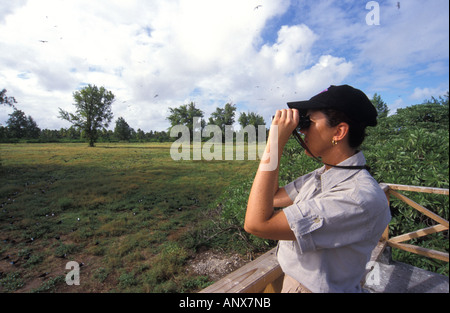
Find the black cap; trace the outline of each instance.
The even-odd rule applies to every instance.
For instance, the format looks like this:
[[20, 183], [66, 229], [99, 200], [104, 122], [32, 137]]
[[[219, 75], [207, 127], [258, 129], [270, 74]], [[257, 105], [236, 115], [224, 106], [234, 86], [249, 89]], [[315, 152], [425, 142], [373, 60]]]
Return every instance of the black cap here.
[[289, 108], [304, 111], [311, 109], [315, 110], [318, 109], [333, 109], [342, 112], [353, 121], [368, 126], [377, 126], [377, 112], [373, 104], [364, 93], [360, 90], [347, 85], [343, 85], [341, 86], [331, 86], [326, 90], [313, 97], [307, 101], [292, 102], [288, 103]]

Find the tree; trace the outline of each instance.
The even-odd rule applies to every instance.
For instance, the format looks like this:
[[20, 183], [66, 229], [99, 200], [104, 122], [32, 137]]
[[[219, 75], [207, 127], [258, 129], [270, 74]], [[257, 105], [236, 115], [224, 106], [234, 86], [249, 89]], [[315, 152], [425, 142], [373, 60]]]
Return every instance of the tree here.
[[[190, 104], [182, 105], [178, 108], [169, 108], [170, 113], [171, 113], [167, 119], [171, 122], [171, 128], [178, 125], [182, 125], [187, 126], [190, 132], [190, 140], [193, 141], [194, 127], [193, 123], [194, 117], [202, 118], [204, 115], [203, 111], [195, 107], [195, 103], [191, 102]], [[201, 127], [203, 130], [205, 123], [202, 119], [201, 123]]]
[[261, 125], [266, 125], [265, 121], [263, 117], [253, 112], [250, 112], [247, 114], [244, 112], [240, 114], [238, 121], [242, 129], [250, 125], [254, 126], [256, 131], [256, 136], [258, 139], [258, 126]]
[[242, 128], [244, 128], [249, 125], [253, 125], [256, 129], [259, 125], [266, 125], [264, 118], [256, 113], [250, 112], [247, 115], [244, 111], [244, 113], [241, 113], [239, 118], [238, 121]]
[[139, 128], [138, 129], [136, 133], [136, 139], [140, 141], [141, 142], [145, 141], [145, 132]]
[[16, 106], [13, 104], [17, 103], [17, 102], [14, 97], [7, 97], [6, 94], [7, 90], [5, 89], [4, 89], [0, 91], [0, 105], [3, 104], [14, 108]]
[[221, 128], [223, 135], [225, 132], [225, 126], [228, 125], [233, 125], [235, 121], [234, 116], [235, 118], [235, 113], [236, 109], [235, 105], [228, 103], [227, 103], [223, 109], [221, 108], [216, 108], [216, 111], [212, 113], [210, 118], [209, 119], [209, 123], [215, 125], [219, 126]]
[[111, 106], [115, 99], [114, 94], [103, 87], [98, 88], [97, 86], [89, 84], [87, 87], [73, 93], [73, 95], [75, 102], [76, 112], [75, 114], [59, 109], [60, 118], [68, 121], [78, 128], [82, 130], [84, 134], [89, 141], [89, 146], [93, 147], [98, 137], [98, 130], [102, 128], [107, 128], [113, 117]]
[[40, 130], [35, 122], [31, 116], [26, 116], [24, 112], [15, 108], [13, 113], [8, 115], [10, 116], [7, 122], [8, 133], [11, 138], [17, 138], [19, 139], [24, 138], [38, 138], [40, 134]]
[[221, 108], [216, 108], [216, 111], [212, 113], [210, 118], [209, 119], [209, 124], [212, 125], [216, 125], [220, 127], [222, 134], [222, 142], [225, 142], [225, 126], [229, 125], [230, 126], [234, 125], [235, 119], [235, 114], [236, 108], [233, 104], [227, 103], [223, 109]]
[[449, 105], [442, 105], [438, 103], [423, 103], [425, 104], [416, 105], [404, 108], [398, 109], [395, 118], [391, 119], [398, 125], [405, 127], [419, 127], [433, 131], [440, 129], [449, 129]]
[[123, 117], [119, 117], [117, 121], [116, 120], [116, 125], [114, 131], [114, 135], [120, 140], [124, 140], [129, 141], [131, 137], [132, 133], [133, 130], [125, 120]]
[[379, 119], [380, 118], [388, 117], [389, 109], [387, 105], [381, 98], [381, 96], [376, 93], [375, 93], [371, 101], [372, 103], [375, 107], [377, 111]]
[[437, 98], [436, 99], [433, 95], [431, 98], [432, 99], [426, 100], [422, 103], [424, 104], [429, 103], [442, 105], [443, 106], [449, 106], [449, 91], [446, 91], [448, 92], [444, 95]]

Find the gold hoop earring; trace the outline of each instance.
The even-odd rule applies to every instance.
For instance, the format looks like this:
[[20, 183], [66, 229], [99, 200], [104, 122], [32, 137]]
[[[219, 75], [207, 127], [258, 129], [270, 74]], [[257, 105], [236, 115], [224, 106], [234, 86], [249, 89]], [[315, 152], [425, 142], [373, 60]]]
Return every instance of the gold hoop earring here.
[[332, 141], [332, 145], [335, 146], [339, 143], [334, 139]]

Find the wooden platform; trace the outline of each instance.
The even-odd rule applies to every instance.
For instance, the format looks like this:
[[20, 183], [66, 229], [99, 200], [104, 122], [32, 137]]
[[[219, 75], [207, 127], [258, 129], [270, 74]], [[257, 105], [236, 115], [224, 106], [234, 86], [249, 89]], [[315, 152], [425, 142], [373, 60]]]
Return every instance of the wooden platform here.
[[212, 285], [201, 291], [201, 293], [250, 293], [273, 292], [279, 292], [281, 289], [282, 279], [284, 275], [278, 263], [276, 256], [276, 247], [262, 256], [238, 269]]
[[[448, 253], [424, 248], [403, 243], [411, 239], [422, 237], [434, 233], [449, 230], [449, 222], [401, 194], [397, 191], [409, 191], [449, 195], [449, 189], [432, 188], [391, 184], [380, 184], [389, 201], [390, 196], [395, 196], [423, 214], [435, 221], [436, 225], [391, 238], [389, 238], [389, 226], [387, 227], [378, 244], [373, 251], [370, 260], [371, 267], [361, 284], [369, 293], [424, 293], [449, 292], [449, 277], [430, 272], [403, 263], [390, 261], [390, 251], [391, 247], [428, 257], [434, 258], [448, 262], [450, 257]], [[284, 275], [278, 263], [276, 256], [276, 247], [262, 256], [251, 262], [201, 291], [201, 293], [267, 293], [280, 292]]]
[[[365, 292], [372, 293], [449, 293], [449, 277], [431, 272], [403, 263], [390, 260], [390, 252], [388, 248], [383, 256], [372, 264], [372, 272], [367, 274], [368, 280], [363, 283]], [[280, 292], [284, 275], [277, 261], [275, 253], [277, 249], [273, 249], [262, 256], [225, 277], [214, 284], [201, 291], [201, 293], [275, 293]], [[378, 245], [371, 257], [380, 257], [386, 245]]]

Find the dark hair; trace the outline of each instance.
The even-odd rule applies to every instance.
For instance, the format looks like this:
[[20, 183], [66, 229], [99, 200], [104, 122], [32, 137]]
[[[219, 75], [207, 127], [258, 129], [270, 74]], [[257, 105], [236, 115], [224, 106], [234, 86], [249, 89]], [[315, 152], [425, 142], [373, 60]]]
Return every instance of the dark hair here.
[[350, 147], [357, 149], [363, 142], [366, 136], [365, 128], [366, 130], [366, 125], [354, 121], [349, 118], [342, 112], [336, 110], [330, 109], [323, 109], [319, 110], [326, 115], [328, 122], [329, 127], [334, 127], [338, 125], [343, 122], [347, 123], [349, 126], [349, 143]]

